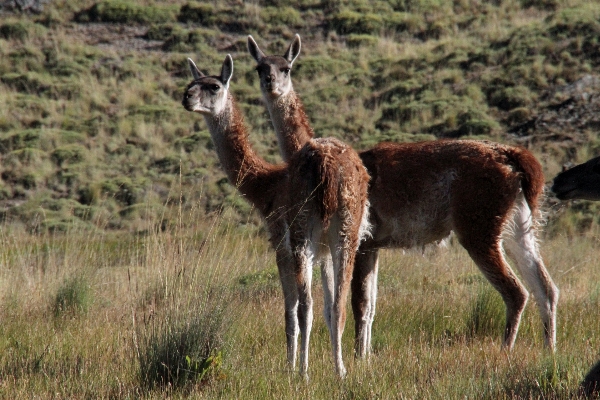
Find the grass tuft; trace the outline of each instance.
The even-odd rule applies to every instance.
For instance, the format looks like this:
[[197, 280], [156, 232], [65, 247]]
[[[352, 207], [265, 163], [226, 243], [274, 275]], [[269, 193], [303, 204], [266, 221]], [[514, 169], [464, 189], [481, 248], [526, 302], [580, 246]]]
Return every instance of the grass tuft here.
[[75, 315], [87, 312], [93, 301], [93, 295], [88, 280], [83, 276], [79, 275], [65, 280], [59, 288], [54, 298], [52, 308], [55, 316], [57, 317], [63, 315]]
[[209, 304], [205, 304], [200, 310], [191, 307], [183, 311], [179, 310], [169, 310], [163, 320], [152, 319], [140, 334], [141, 339], [139, 349], [138, 359], [140, 366], [140, 383], [146, 389], [151, 390], [157, 387], [164, 387], [168, 386], [178, 389], [194, 383], [201, 383], [212, 374], [217, 373], [221, 367], [225, 333], [224, 318], [224, 308], [218, 304], [211, 304], [209, 299]]
[[503, 334], [503, 330], [505, 325], [505, 306], [500, 295], [488, 284], [483, 283], [479, 287], [476, 297], [467, 316], [466, 327], [467, 325], [467, 334], [473, 337], [478, 337], [487, 336], [496, 337]]

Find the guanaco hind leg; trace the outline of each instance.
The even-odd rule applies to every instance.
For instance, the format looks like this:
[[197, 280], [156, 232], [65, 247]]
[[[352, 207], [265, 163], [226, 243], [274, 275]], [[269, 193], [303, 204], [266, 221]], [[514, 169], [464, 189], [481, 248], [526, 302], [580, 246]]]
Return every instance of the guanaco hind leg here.
[[353, 313], [355, 321], [355, 356], [361, 358], [365, 358], [369, 356], [371, 351], [371, 331], [376, 309], [378, 262], [378, 250], [363, 250], [359, 247], [355, 261], [355, 265], [352, 282], [352, 294], [351, 298]]
[[547, 271], [541, 256], [539, 250], [532, 213], [523, 196], [519, 195], [517, 199], [512, 224], [508, 228], [508, 234], [504, 241], [504, 247], [508, 255], [514, 262], [521, 275], [532, 292], [536, 301], [544, 326], [545, 345], [550, 349], [555, 350], [556, 334], [556, 314], [559, 291]]

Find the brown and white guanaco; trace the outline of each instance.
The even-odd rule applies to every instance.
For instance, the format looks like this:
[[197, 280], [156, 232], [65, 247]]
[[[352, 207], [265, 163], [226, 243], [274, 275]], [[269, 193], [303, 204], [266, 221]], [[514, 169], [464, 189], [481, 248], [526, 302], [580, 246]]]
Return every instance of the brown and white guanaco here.
[[[355, 321], [355, 351], [360, 358], [370, 353], [371, 328], [375, 312], [377, 292], [378, 252], [379, 248], [411, 248], [441, 241], [453, 232], [481, 271], [502, 297], [507, 308], [503, 347], [510, 350], [514, 345], [521, 317], [529, 295], [505, 259], [505, 252], [513, 261], [534, 295], [542, 318], [546, 346], [554, 350], [556, 338], [556, 313], [559, 291], [544, 266], [536, 236], [537, 222], [540, 217], [538, 204], [543, 193], [544, 179], [541, 165], [527, 149], [484, 141], [462, 140], [442, 140], [417, 143], [382, 143], [359, 154], [370, 175], [369, 195], [372, 236], [363, 241], [357, 254], [352, 285], [352, 304]], [[314, 135], [299, 97], [292, 87], [291, 76], [292, 65], [300, 53], [301, 39], [297, 34], [283, 56], [266, 56], [252, 38], [248, 36], [248, 50], [256, 62], [261, 90], [277, 134], [282, 157], [287, 161]]]

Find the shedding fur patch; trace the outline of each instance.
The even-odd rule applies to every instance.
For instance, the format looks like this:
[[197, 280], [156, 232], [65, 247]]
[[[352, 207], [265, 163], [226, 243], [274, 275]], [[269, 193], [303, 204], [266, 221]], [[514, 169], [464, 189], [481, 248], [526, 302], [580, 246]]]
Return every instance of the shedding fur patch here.
[[363, 211], [362, 218], [359, 229], [359, 243], [363, 242], [366, 239], [372, 237], [372, 232], [373, 226], [370, 222], [370, 204], [368, 200], [367, 200], [364, 207]]

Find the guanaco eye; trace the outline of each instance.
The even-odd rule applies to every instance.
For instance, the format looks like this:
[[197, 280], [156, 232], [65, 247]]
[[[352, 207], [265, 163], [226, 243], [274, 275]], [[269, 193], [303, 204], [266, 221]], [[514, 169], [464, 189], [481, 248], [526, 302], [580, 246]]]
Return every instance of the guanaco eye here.
[[289, 74], [290, 70], [290, 68], [284, 68], [280, 70], [287, 76]]
[[217, 92], [220, 88], [221, 87], [215, 84], [211, 84], [213, 85], [208, 85], [208, 89], [213, 92]]

